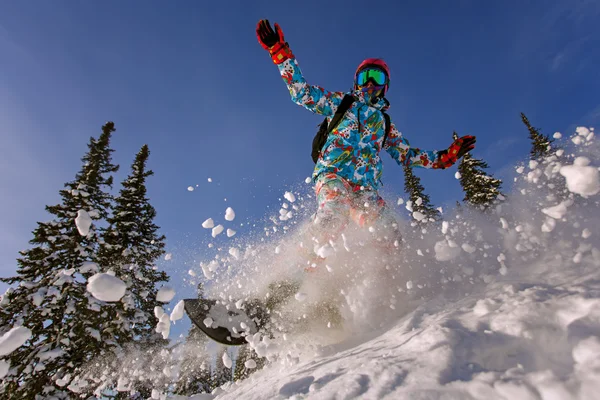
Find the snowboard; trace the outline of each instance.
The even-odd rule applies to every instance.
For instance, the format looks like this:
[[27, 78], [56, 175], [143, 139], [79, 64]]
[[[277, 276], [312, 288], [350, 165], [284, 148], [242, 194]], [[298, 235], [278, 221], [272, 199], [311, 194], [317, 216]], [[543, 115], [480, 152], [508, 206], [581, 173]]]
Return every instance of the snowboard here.
[[265, 326], [268, 321], [268, 314], [264, 306], [257, 301], [251, 303], [247, 303], [209, 299], [184, 299], [184, 308], [191, 321], [204, 333], [213, 340], [224, 345], [237, 346], [247, 344], [246, 337], [256, 334]]

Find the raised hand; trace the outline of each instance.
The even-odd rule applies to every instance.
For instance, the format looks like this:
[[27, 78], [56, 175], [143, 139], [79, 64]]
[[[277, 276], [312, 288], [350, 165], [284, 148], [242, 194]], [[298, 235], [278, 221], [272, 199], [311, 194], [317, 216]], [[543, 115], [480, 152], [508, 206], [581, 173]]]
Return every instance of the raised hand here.
[[277, 42], [285, 43], [284, 37], [280, 27], [276, 22], [274, 31], [268, 20], [264, 19], [258, 22], [256, 30], [257, 36], [259, 42], [265, 50], [269, 50], [269, 48], [273, 47]]
[[283, 33], [279, 25], [275, 22], [275, 31], [271, 26], [268, 20], [265, 19], [258, 22], [256, 30], [257, 38], [262, 47], [266, 50], [268, 50], [275, 64], [279, 64], [294, 56], [292, 53], [287, 42], [285, 42]]

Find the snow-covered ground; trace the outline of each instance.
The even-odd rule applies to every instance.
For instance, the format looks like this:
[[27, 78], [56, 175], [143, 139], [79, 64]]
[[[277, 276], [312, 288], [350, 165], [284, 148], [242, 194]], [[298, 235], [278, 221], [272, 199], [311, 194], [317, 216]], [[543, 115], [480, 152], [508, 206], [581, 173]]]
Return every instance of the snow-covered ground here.
[[[600, 398], [600, 211], [598, 200], [600, 153], [592, 131], [581, 127], [558, 157], [515, 167], [515, 188], [504, 203], [487, 215], [472, 213], [445, 216], [445, 223], [423, 232], [412, 226], [402, 226], [405, 241], [400, 252], [390, 255], [381, 249], [374, 250], [366, 238], [349, 235], [325, 262], [304, 278], [300, 292], [290, 303], [284, 320], [310, 319], [310, 304], [324, 298], [337, 303], [344, 320], [343, 327], [334, 326], [325, 317], [312, 324], [309, 332], [297, 333], [288, 324], [286, 333], [276, 333], [273, 339], [253, 338], [251, 345], [272, 362], [243, 381], [223, 386], [211, 394], [200, 394], [189, 399], [486, 399], [528, 399], [563, 400]], [[274, 255], [265, 268], [265, 250], [255, 246], [241, 257], [243, 268], [232, 277], [215, 283], [210, 294], [227, 298], [250, 296], [249, 289], [263, 286], [275, 276], [297, 276], [283, 265], [293, 264], [290, 249], [280, 245], [273, 253], [286, 255], [288, 263], [280, 263]], [[219, 267], [212, 266], [208, 277], [219, 276]], [[279, 214], [286, 220], [287, 206]]]

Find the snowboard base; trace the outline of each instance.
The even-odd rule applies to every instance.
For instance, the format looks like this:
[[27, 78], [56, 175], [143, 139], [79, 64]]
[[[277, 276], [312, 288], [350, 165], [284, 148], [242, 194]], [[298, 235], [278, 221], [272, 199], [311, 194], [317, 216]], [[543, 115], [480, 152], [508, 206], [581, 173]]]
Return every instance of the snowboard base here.
[[247, 344], [246, 336], [254, 335], [267, 323], [268, 315], [264, 309], [260, 304], [243, 304], [241, 308], [237, 308], [237, 303], [231, 302], [225, 302], [212, 299], [184, 299], [184, 308], [191, 321], [204, 333], [213, 340], [224, 345], [237, 346]]

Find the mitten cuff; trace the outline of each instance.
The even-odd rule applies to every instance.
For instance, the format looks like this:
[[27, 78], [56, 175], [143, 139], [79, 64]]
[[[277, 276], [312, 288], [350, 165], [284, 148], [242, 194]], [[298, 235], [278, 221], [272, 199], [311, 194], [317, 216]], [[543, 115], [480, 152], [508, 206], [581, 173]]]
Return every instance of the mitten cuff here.
[[269, 48], [269, 52], [271, 56], [272, 60], [275, 64], [280, 64], [289, 59], [294, 57], [291, 51], [287, 42], [283, 43], [280, 42]]

